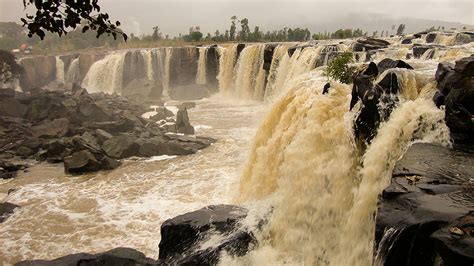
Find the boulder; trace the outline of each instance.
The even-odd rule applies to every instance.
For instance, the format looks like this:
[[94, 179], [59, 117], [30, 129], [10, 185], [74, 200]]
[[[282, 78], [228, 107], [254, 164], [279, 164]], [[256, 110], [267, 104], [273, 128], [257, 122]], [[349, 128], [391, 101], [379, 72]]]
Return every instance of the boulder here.
[[69, 155], [66, 144], [63, 140], [55, 140], [51, 142], [44, 145], [43, 146], [43, 151], [39, 152], [38, 157], [39, 160], [45, 160], [51, 163], [55, 163], [60, 162], [62, 161], [64, 157]]
[[446, 118], [446, 123], [450, 129], [451, 136], [456, 144], [468, 145], [470, 146], [474, 145], [474, 123], [473, 119], [474, 111], [474, 55], [458, 60], [454, 66], [444, 63], [439, 63], [436, 76], [438, 92], [435, 96], [434, 100], [437, 106], [445, 105]]
[[358, 39], [353, 45], [353, 51], [358, 52], [374, 50], [382, 49], [387, 48], [390, 44], [390, 43], [384, 40], [372, 38], [367, 38], [363, 39]]
[[130, 135], [121, 135], [108, 140], [103, 143], [102, 148], [108, 156], [117, 159], [121, 159], [134, 156], [137, 156], [140, 146], [136, 141], [138, 140], [136, 138]]
[[176, 124], [177, 132], [180, 133], [188, 135], [193, 135], [194, 133], [194, 128], [190, 123], [188, 113], [186, 108], [180, 108], [178, 111], [177, 116], [177, 120]]
[[5, 202], [4, 203], [0, 203], [0, 223], [4, 222], [6, 219], [14, 213], [15, 209], [20, 208], [20, 206], [11, 203]]
[[405, 62], [401, 60], [394, 60], [389, 58], [385, 58], [377, 64], [378, 69], [380, 73], [383, 73], [385, 70], [394, 68], [398, 68], [413, 69], [410, 65]]
[[[438, 47], [439, 46], [431, 45], [426, 45], [418, 44], [414, 44], [412, 48], [412, 50], [414, 58], [421, 58], [422, 55], [427, 51], [431, 49], [434, 49]], [[429, 57], [425, 59], [433, 59]]]
[[404, 38], [403, 38], [401, 42], [401, 44], [411, 44], [414, 39], [416, 39], [416, 37], [414, 36], [409, 36]]
[[160, 107], [156, 108], [156, 114], [150, 117], [149, 119], [156, 122], [158, 121], [165, 120], [169, 117], [174, 117], [174, 113], [173, 112], [169, 110], [164, 107]]
[[425, 36], [426, 43], [433, 43], [436, 38], [438, 34], [439, 33], [433, 32], [429, 33]]
[[86, 266], [96, 266], [100, 265], [107, 266], [113, 266], [117, 265], [124, 266], [149, 265], [159, 265], [159, 262], [147, 257], [142, 253], [133, 249], [127, 248], [117, 248], [106, 252], [93, 255], [85, 253], [74, 254], [49, 261], [45, 260], [38, 260], [24, 261], [16, 263], [15, 266]]
[[433, 144], [420, 143], [412, 145], [394, 168], [390, 186], [384, 190], [380, 199], [376, 219], [376, 242], [378, 246], [377, 261], [382, 265], [434, 265], [436, 261], [441, 265], [470, 265], [474, 262], [473, 233], [474, 227], [472, 223], [474, 205], [472, 199], [472, 193], [474, 186], [472, 182], [472, 174], [474, 170], [474, 154], [460, 151]]
[[22, 164], [15, 164], [5, 161], [0, 161], [0, 179], [10, 179], [16, 177], [18, 171], [26, 169], [29, 166]]
[[97, 137], [97, 140], [99, 144], [103, 144], [106, 141], [114, 137], [113, 135], [106, 131], [101, 129], [97, 129], [95, 132]]
[[[161, 227], [161, 240], [159, 246], [159, 259], [164, 261], [166, 264], [179, 265], [216, 265], [221, 251], [226, 251], [233, 255], [243, 255], [251, 249], [256, 244], [256, 240], [252, 233], [239, 229], [238, 223], [247, 216], [248, 211], [241, 207], [229, 205], [213, 205], [202, 209], [173, 218], [164, 222]], [[211, 247], [202, 249], [200, 245], [208, 240], [215, 234], [225, 236], [223, 241], [219, 244]]]
[[55, 120], [38, 125], [31, 128], [31, 133], [34, 137], [38, 138], [40, 137], [44, 138], [63, 137], [69, 132], [69, 127], [70, 123], [68, 119], [64, 118], [59, 118], [61, 119], [55, 119]]
[[76, 152], [69, 156], [64, 158], [64, 165], [66, 173], [75, 174], [80, 174], [90, 172], [95, 172], [101, 170], [112, 170], [120, 166], [120, 162], [101, 154], [95, 154], [87, 149], [82, 151]]

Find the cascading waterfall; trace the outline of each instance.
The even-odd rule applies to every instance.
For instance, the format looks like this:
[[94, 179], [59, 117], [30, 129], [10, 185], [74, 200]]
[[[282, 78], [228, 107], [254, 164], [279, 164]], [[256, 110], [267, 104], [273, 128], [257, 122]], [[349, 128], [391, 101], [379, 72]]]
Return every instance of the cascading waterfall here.
[[155, 80], [155, 71], [153, 62], [154, 56], [153, 50], [142, 50], [141, 52], [142, 56], [144, 59], [146, 66], [147, 79], [150, 80]]
[[428, 60], [436, 58], [438, 53], [438, 49], [434, 48], [431, 48], [427, 50], [422, 54], [423, 55], [419, 58], [422, 60]]
[[66, 80], [65, 79], [65, 65], [63, 60], [58, 56], [55, 57], [56, 65], [56, 81], [60, 82], [61, 83], [65, 84]]
[[233, 94], [241, 98], [249, 99], [262, 100], [264, 95], [265, 71], [263, 68], [264, 60], [264, 54], [265, 44], [255, 44], [246, 47], [242, 52], [237, 63], [236, 69], [235, 86]]
[[219, 82], [219, 91], [225, 95], [229, 93], [232, 89], [234, 85], [234, 79], [235, 67], [237, 56], [237, 45], [232, 45], [230, 48], [219, 47], [218, 52], [220, 53], [219, 64], [219, 72], [217, 78]]
[[265, 89], [265, 94], [264, 98], [269, 101], [275, 94], [278, 70], [282, 65], [287, 63], [289, 58], [288, 53], [288, 51], [289, 45], [282, 44], [282, 45], [277, 46], [274, 51], [271, 65], [267, 81], [267, 85]]
[[[260, 247], [243, 258], [237, 259], [238, 263], [250, 264], [264, 261], [269, 265], [282, 263], [310, 265], [372, 265], [374, 241], [374, 214], [376, 210], [378, 196], [389, 183], [393, 166], [414, 139], [448, 144], [449, 132], [444, 122], [444, 112], [436, 108], [431, 99], [417, 98], [413, 100], [404, 99], [404, 91], [419, 91], [415, 82], [402, 82], [400, 105], [395, 109], [388, 121], [382, 124], [377, 135], [365, 152], [355, 145], [352, 131], [355, 114], [348, 111], [350, 86], [332, 83], [330, 93], [325, 95], [321, 93], [325, 80], [317, 70], [295, 79], [288, 84], [288, 93], [276, 103], [257, 133], [249, 161], [241, 178], [239, 202], [250, 202], [269, 198], [273, 207], [273, 214], [259, 237]], [[223, 264], [229, 263], [229, 259], [224, 257]]]
[[95, 93], [102, 92], [110, 94], [116, 93], [120, 94], [122, 90], [123, 76], [123, 72], [125, 52], [115, 52], [108, 55], [105, 58], [94, 63], [90, 68], [82, 83], [82, 87], [86, 88], [90, 93]]
[[77, 81], [78, 80], [80, 75], [79, 58], [75, 58], [71, 63], [66, 73], [66, 75], [65, 80], [66, 84], [71, 84]]
[[170, 74], [170, 67], [171, 59], [173, 52], [173, 48], [169, 47], [165, 48], [164, 66], [162, 75], [163, 77], [163, 96], [168, 96], [169, 94]]
[[196, 79], [196, 84], [200, 85], [204, 85], [207, 84], [206, 76], [207, 74], [207, 50], [208, 52], [207, 47], [199, 47], [199, 55], [197, 72]]
[[300, 48], [296, 50], [290, 58], [288, 53], [283, 54], [282, 58], [279, 60], [281, 61], [274, 74], [274, 82], [271, 86], [271, 94], [278, 96], [292, 79], [310, 71], [315, 68], [316, 60], [320, 57], [323, 46], [316, 47], [307, 47], [303, 49]]

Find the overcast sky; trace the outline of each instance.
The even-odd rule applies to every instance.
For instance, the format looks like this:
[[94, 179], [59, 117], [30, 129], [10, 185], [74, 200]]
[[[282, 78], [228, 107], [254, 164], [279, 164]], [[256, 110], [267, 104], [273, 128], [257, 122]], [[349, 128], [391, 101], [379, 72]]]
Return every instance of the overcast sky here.
[[[144, 33], [149, 34], [153, 26], [158, 25], [164, 34], [175, 35], [179, 33], [187, 33], [189, 27], [199, 25], [204, 33], [228, 29], [231, 16], [235, 15], [240, 18], [248, 17], [251, 27], [258, 25], [264, 30], [277, 29], [286, 26], [294, 27], [299, 26], [318, 30], [330, 29], [340, 22], [342, 27], [346, 27], [351, 20], [357, 20], [356, 13], [360, 16], [360, 20], [379, 14], [381, 18], [416, 18], [457, 22], [474, 25], [474, 0], [427, 0], [423, 1], [401, 0], [394, 1], [376, 0], [354, 0], [350, 1], [324, 0], [303, 1], [287, 0], [188, 0], [100, 0], [101, 6], [113, 18], [121, 21], [126, 32], [140, 35]], [[22, 0], [0, 0], [0, 21], [18, 21], [23, 12]], [[374, 27], [369, 22], [360, 26]]]

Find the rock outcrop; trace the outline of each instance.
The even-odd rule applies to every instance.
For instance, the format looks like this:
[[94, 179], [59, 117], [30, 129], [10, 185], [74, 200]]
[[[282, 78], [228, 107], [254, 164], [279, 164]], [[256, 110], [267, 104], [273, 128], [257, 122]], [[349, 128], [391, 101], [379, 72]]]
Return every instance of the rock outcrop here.
[[[239, 228], [238, 223], [247, 216], [248, 211], [241, 207], [229, 205], [216, 205], [206, 207], [197, 211], [185, 214], [166, 221], [162, 224], [161, 231], [161, 241], [159, 245], [159, 259], [167, 265], [217, 265], [221, 252], [225, 251], [230, 254], [236, 256], [241, 256], [245, 254], [256, 245], [256, 240], [252, 233]], [[218, 235], [222, 238], [218, 243], [206, 248], [201, 248], [211, 237]]]
[[[82, 88], [76, 87], [70, 92], [55, 92], [39, 91], [38, 94], [16, 93], [12, 99], [10, 93], [0, 93], [0, 95], [5, 95], [0, 101], [9, 101], [17, 103], [22, 109], [14, 105], [0, 109], [0, 150], [2, 158], [10, 159], [15, 157], [35, 159], [52, 163], [64, 162], [66, 172], [76, 174], [101, 170], [112, 170], [121, 164], [117, 160], [134, 156], [145, 157], [159, 155], [185, 155], [194, 153], [210, 145], [214, 140], [200, 137], [188, 138], [184, 139], [167, 134], [166, 128], [161, 127], [152, 120], [146, 119], [140, 116], [147, 111], [146, 104], [133, 102], [124, 97], [102, 94], [89, 94]], [[192, 135], [194, 131], [190, 125], [187, 112], [178, 117], [180, 127], [178, 131]], [[4, 169], [1, 175], [7, 177], [14, 176], [11, 172]]]
[[474, 55], [457, 60], [455, 66], [445, 63], [439, 63], [436, 74], [437, 86], [438, 90], [434, 100], [437, 106], [445, 105], [446, 115], [446, 123], [450, 129], [451, 136], [456, 144], [460, 144], [464, 146], [468, 146], [472, 149], [474, 146], [474, 62]]
[[128, 248], [117, 248], [106, 252], [93, 255], [92, 254], [82, 253], [75, 254], [48, 261], [49, 260], [38, 260], [24, 261], [16, 263], [15, 266], [65, 266], [63, 265], [72, 266], [96, 266], [101, 265], [112, 266], [119, 265], [123, 266], [152, 265], [163, 265], [154, 260], [147, 257], [141, 252]]
[[385, 265], [431, 265], [442, 262], [440, 265], [472, 265], [474, 261], [474, 211], [474, 204], [472, 200], [474, 195], [474, 185], [472, 177], [474, 170], [474, 155], [433, 144], [414, 144], [395, 166], [390, 186], [384, 190], [380, 199], [376, 220], [376, 241], [378, 245], [378, 263]]
[[375, 50], [386, 48], [391, 44], [387, 41], [379, 39], [371, 38], [366, 38], [364, 39], [358, 39], [353, 45], [353, 51], [358, 52], [366, 51]]
[[11, 203], [5, 202], [4, 203], [0, 203], [0, 223], [4, 222], [6, 219], [14, 213], [15, 209], [20, 208], [20, 206]]

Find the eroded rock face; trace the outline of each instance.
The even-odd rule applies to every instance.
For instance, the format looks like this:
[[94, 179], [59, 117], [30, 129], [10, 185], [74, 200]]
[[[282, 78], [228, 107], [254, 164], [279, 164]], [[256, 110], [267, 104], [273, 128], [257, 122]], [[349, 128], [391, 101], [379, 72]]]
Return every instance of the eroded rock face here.
[[55, 80], [56, 76], [56, 58], [53, 56], [36, 56], [34, 57], [25, 58], [20, 61], [20, 65], [23, 67], [24, 71], [20, 78], [20, 84], [24, 91], [29, 91], [36, 88], [40, 88], [46, 85]]
[[405, 62], [401, 60], [394, 60], [389, 58], [385, 58], [377, 64], [378, 69], [380, 73], [383, 73], [385, 70], [394, 68], [398, 68], [413, 69], [410, 65]]
[[446, 123], [450, 129], [451, 135], [456, 144], [467, 145], [471, 146], [474, 145], [474, 63], [474, 55], [458, 60], [454, 66], [444, 63], [439, 63], [436, 76], [438, 92], [434, 100], [437, 106], [446, 105]]
[[378, 260], [384, 265], [433, 265], [435, 261], [441, 259], [444, 265], [471, 265], [474, 261], [474, 235], [472, 234], [474, 227], [472, 223], [474, 206], [473, 198], [474, 188], [472, 181], [472, 174], [474, 170], [474, 154], [431, 144], [413, 144], [400, 161], [396, 164], [390, 186], [385, 189], [381, 197], [376, 219], [376, 241], [378, 245]]
[[185, 107], [180, 107], [179, 111], [178, 109], [176, 124], [177, 132], [180, 133], [187, 135], [193, 135], [194, 133], [194, 128], [190, 123], [190, 122], [187, 110]]
[[375, 50], [386, 48], [390, 45], [390, 43], [384, 40], [372, 38], [368, 38], [364, 39], [358, 39], [353, 45], [353, 51], [358, 52], [366, 51]]
[[[232, 255], [241, 256], [248, 252], [256, 244], [256, 240], [251, 232], [244, 231], [239, 228], [238, 223], [247, 216], [248, 211], [241, 207], [229, 205], [212, 205], [204, 208], [197, 211], [185, 214], [166, 221], [162, 224], [161, 231], [161, 241], [159, 245], [159, 259], [166, 264], [179, 265], [214, 265], [218, 263], [221, 251], [226, 251]], [[200, 244], [205, 243], [209, 238], [216, 234], [223, 237], [219, 244], [206, 248], [200, 248]]]
[[141, 252], [128, 248], [117, 248], [112, 250], [94, 255], [85, 253], [81, 253], [70, 255], [49, 261], [45, 260], [41, 260], [23, 261], [15, 264], [15, 266], [65, 266], [63, 265], [72, 266], [96, 266], [100, 265], [107, 266], [113, 266], [117, 265], [126, 266], [149, 265], [161, 265], [159, 262], [147, 257]]

